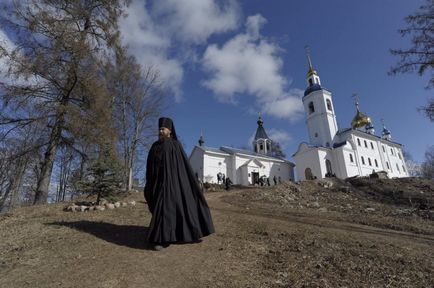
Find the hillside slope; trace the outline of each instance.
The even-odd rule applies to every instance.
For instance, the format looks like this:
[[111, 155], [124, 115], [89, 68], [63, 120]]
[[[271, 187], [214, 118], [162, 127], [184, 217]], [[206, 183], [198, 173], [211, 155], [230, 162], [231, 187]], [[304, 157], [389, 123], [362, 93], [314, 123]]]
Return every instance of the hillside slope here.
[[137, 205], [110, 210], [72, 213], [63, 211], [64, 204], [27, 207], [0, 216], [0, 287], [239, 287], [432, 287], [434, 280], [434, 185], [432, 181], [409, 178], [396, 180], [354, 179], [348, 182], [333, 179], [325, 181], [308, 181], [297, 184], [288, 182], [277, 186], [206, 193], [217, 232], [198, 244], [172, 245], [160, 252], [146, 250], [144, 241], [150, 217], [141, 193], [129, 195], [127, 200], [137, 200]]

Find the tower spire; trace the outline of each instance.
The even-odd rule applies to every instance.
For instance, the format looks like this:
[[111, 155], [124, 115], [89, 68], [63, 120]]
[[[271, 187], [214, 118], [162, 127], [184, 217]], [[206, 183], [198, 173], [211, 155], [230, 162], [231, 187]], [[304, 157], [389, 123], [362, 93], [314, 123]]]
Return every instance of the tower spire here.
[[314, 69], [313, 68], [312, 62], [310, 56], [310, 48], [307, 44], [305, 47], [305, 48], [308, 61], [309, 67], [309, 71]]
[[311, 58], [310, 47], [306, 45], [305, 47], [306, 53], [307, 58], [309, 67], [307, 75], [307, 78], [309, 86], [316, 85], [314, 84], [321, 85], [319, 76], [316, 70], [314, 69]]
[[202, 147], [205, 142], [203, 138], [203, 134], [201, 129], [201, 134], [199, 140], [198, 139], [199, 146], [201, 146]]

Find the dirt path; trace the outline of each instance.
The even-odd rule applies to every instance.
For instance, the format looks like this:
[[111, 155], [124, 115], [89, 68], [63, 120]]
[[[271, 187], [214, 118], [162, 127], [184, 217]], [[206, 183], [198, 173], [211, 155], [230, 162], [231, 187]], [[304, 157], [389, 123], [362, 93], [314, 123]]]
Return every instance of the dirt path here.
[[[254, 210], [221, 201], [226, 191], [206, 194], [217, 232], [198, 244], [173, 245], [159, 252], [145, 250], [144, 238], [146, 231], [144, 224], [149, 223], [150, 217], [145, 203], [141, 202], [135, 207], [120, 208], [116, 210], [91, 213], [68, 213], [60, 211], [62, 206], [54, 205], [39, 211], [29, 209], [0, 219], [0, 287], [213, 287], [335, 287], [339, 286], [364, 287], [429, 287], [434, 281], [434, 236], [378, 228], [327, 219], [327, 215], [315, 213], [302, 215], [278, 213], [270, 209]], [[137, 195], [135, 199], [141, 201], [141, 195]]]
[[[379, 236], [392, 237], [396, 240], [402, 238], [403, 241], [411, 240], [430, 245], [434, 245], [434, 235], [423, 235], [409, 232], [384, 229], [342, 221], [337, 221], [321, 217], [325, 214], [319, 212], [319, 213], [302, 214], [295, 212], [287, 211], [284, 214], [278, 213], [270, 207], [264, 207], [265, 205], [258, 210], [247, 207], [241, 207], [221, 200], [221, 198], [227, 196], [227, 192], [220, 192], [210, 196], [207, 198], [210, 206], [215, 211], [220, 211], [226, 213], [232, 213], [236, 217], [243, 215], [248, 218], [250, 217], [266, 219], [271, 222], [275, 221], [283, 226], [289, 222], [304, 225], [312, 225], [318, 227], [329, 229], [335, 229], [335, 232], [353, 232], [369, 234], [373, 236]], [[237, 191], [236, 193], [241, 193], [244, 191]]]

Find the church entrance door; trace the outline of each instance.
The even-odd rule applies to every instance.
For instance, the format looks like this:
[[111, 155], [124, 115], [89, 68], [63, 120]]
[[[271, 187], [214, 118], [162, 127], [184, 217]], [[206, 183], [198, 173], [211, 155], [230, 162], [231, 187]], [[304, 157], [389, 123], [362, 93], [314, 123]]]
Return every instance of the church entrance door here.
[[326, 160], [325, 162], [326, 166], [326, 170], [327, 172], [326, 177], [329, 176], [331, 176], [333, 172], [332, 173], [332, 168], [331, 161], [327, 159]]
[[310, 168], [306, 168], [305, 171], [305, 179], [308, 180], [312, 180], [313, 178], [312, 172]]
[[252, 172], [252, 185], [257, 184], [259, 184], [259, 172]]

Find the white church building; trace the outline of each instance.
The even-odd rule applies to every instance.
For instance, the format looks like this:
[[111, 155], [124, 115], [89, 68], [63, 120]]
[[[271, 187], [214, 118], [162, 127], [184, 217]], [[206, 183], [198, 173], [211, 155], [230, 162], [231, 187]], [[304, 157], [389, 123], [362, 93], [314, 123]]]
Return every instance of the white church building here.
[[332, 93], [328, 90], [321, 86], [320, 77], [313, 67], [309, 56], [309, 68], [307, 78], [308, 86], [302, 99], [306, 116], [306, 121], [309, 137], [309, 143], [304, 142], [300, 144], [297, 151], [292, 155], [296, 166], [297, 180], [302, 180], [335, 176], [342, 179], [355, 176], [366, 176], [374, 172], [385, 171], [390, 178], [397, 177], [409, 177], [402, 151], [402, 145], [391, 140], [391, 132], [383, 125], [382, 136], [375, 135], [375, 131], [370, 118], [359, 110], [359, 105], [356, 101], [356, 115], [351, 124], [351, 128], [338, 129], [335, 111], [333, 105]]
[[201, 181], [211, 183], [218, 183], [217, 174], [228, 176], [233, 184], [248, 185], [253, 185], [258, 183], [261, 178], [268, 178], [272, 186], [274, 184], [274, 180], [279, 181], [286, 181], [290, 180], [294, 181], [294, 164], [284, 159], [271, 156], [271, 150], [272, 140], [268, 137], [263, 125], [262, 117], [259, 117], [257, 130], [253, 142], [253, 147], [252, 151], [224, 146], [217, 148], [205, 147], [202, 135], [199, 140], [199, 145], [195, 146], [189, 158], [193, 171]]

